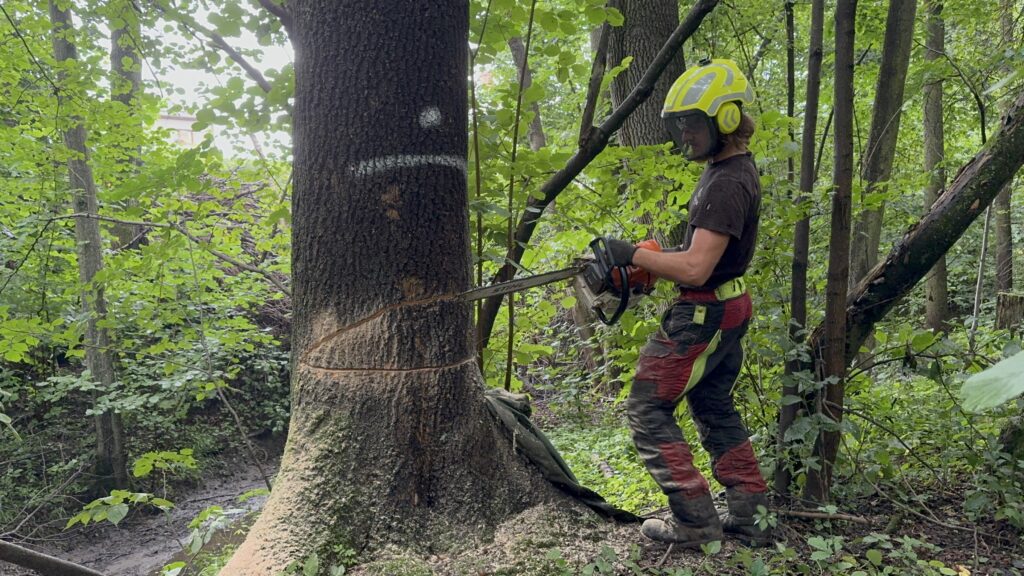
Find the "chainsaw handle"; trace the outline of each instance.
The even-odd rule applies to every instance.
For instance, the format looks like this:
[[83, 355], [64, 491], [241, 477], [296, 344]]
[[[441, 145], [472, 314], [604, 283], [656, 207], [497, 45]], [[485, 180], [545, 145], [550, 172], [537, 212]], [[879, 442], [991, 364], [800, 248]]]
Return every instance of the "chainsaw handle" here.
[[[607, 244], [604, 237], [596, 237], [591, 241], [589, 246], [594, 253], [596, 260], [604, 277], [604, 290], [611, 290], [613, 294], [618, 293], [619, 297], [619, 303], [614, 313], [609, 319], [600, 308], [595, 308], [596, 314], [604, 324], [611, 325], [617, 322], [628, 306], [630, 289], [629, 274], [626, 266], [613, 267]], [[612, 271], [615, 267], [619, 271], [622, 289], [616, 289], [612, 277]]]

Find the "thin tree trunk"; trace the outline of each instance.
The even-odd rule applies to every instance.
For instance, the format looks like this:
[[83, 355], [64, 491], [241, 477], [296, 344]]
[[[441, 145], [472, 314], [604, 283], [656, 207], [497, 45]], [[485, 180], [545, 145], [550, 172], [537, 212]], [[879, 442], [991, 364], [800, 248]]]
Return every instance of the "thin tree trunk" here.
[[[820, 396], [816, 408], [820, 413], [838, 424], [841, 420], [845, 391], [846, 362], [844, 356], [846, 336], [846, 319], [845, 308], [849, 267], [852, 183], [854, 170], [853, 153], [853, 117], [854, 95], [853, 91], [856, 0], [838, 0], [835, 15], [835, 76], [834, 99], [835, 116], [833, 193], [824, 339], [820, 380], [826, 382], [824, 394]], [[808, 471], [804, 497], [817, 501], [828, 500], [834, 466], [839, 444], [839, 430], [825, 430], [820, 433], [814, 452], [820, 468]]]
[[[890, 0], [882, 57], [876, 88], [871, 127], [862, 163], [862, 177], [866, 185], [860, 201], [873, 194], [885, 191], [890, 180], [898, 135], [916, 11], [916, 2], [903, 0]], [[851, 268], [849, 279], [851, 286], [861, 279], [877, 262], [885, 205], [883, 201], [878, 208], [861, 211], [852, 243]]]
[[[115, 379], [113, 359], [109, 335], [103, 326], [107, 313], [103, 287], [93, 283], [93, 279], [102, 268], [102, 242], [98, 221], [91, 218], [76, 218], [75, 225], [78, 256], [79, 277], [82, 287], [82, 304], [86, 319], [86, 365], [92, 378], [99, 383], [101, 391], [110, 390]], [[107, 411], [95, 417], [97, 433], [96, 489], [106, 491], [112, 488], [125, 488], [129, 485], [121, 419], [117, 412]], [[86, 131], [81, 122], [77, 121], [63, 132], [65, 146], [77, 154], [67, 161], [75, 213], [98, 214], [97, 192], [90, 165]], [[53, 31], [53, 44], [55, 59], [60, 62], [78, 59], [76, 49], [69, 39], [73, 37], [73, 26], [70, 12], [58, 8], [55, 0], [50, 0], [49, 9]], [[62, 91], [57, 97], [63, 99]]]
[[[518, 71], [523, 80], [522, 91], [532, 86], [532, 74], [529, 68], [523, 69], [526, 62], [526, 48], [521, 37], [516, 36], [509, 39], [508, 44]], [[536, 151], [546, 146], [546, 140], [542, 124], [539, 104], [535, 102], [530, 105], [530, 110], [534, 115], [529, 125], [527, 134], [531, 150]]]
[[[1000, 292], [1013, 292], [1013, 243], [1011, 202], [1012, 180], [998, 195], [994, 203], [996, 244], [995, 248], [996, 264], [996, 289]], [[1000, 0], [1000, 18], [1003, 46], [1016, 48], [1014, 26], [1014, 2], [1010, 0]], [[1008, 69], [1004, 73], [1008, 74], [1013, 71]]]
[[[109, 24], [111, 32], [111, 54], [110, 58], [112, 99], [125, 107], [119, 111], [125, 125], [117, 127], [127, 135], [130, 142], [137, 142], [137, 136], [141, 134], [142, 123], [136, 111], [142, 94], [141, 58], [138, 52], [138, 46], [141, 41], [141, 27], [133, 0], [113, 0], [109, 6], [110, 13]], [[115, 224], [111, 230], [117, 239], [118, 248], [130, 248], [138, 246], [142, 239], [144, 227], [130, 224]], [[129, 173], [134, 173], [137, 166], [141, 165], [141, 146], [135, 145], [130, 147], [126, 161]], [[129, 206], [138, 203], [130, 199], [125, 202]]]
[[[824, 0], [813, 0], [811, 8], [812, 14], [808, 55], [808, 68], [801, 150], [800, 192], [795, 202], [801, 207], [808, 199], [813, 189], [816, 174], [815, 167], [815, 150], [823, 52]], [[806, 324], [807, 279], [810, 227], [810, 217], [805, 217], [796, 223], [794, 238], [794, 250], [792, 267], [790, 340], [794, 343], [803, 343]], [[780, 406], [778, 441], [779, 454], [774, 483], [776, 491], [781, 494], [788, 494], [791, 476], [787, 463], [785, 435], [801, 408], [795, 402]], [[783, 397], [798, 396], [798, 388], [792, 377], [800, 368], [799, 360], [788, 362], [785, 371], [788, 377], [783, 387]], [[787, 7], [791, 12], [793, 2], [788, 2]]]
[[[387, 2], [383, 5], [350, 0], [299, 0], [291, 3], [296, 56], [294, 135], [293, 254], [293, 402], [288, 443], [270, 500], [223, 574], [271, 575], [317, 551], [323, 567], [339, 561], [340, 550], [359, 550], [364, 560], [387, 546], [432, 555], [477, 541], [511, 516], [541, 502], [565, 503], [562, 496], [532, 467], [522, 461], [486, 409], [482, 379], [473, 353], [470, 306], [453, 298], [471, 283], [466, 201], [468, 2], [427, 3]], [[372, 56], [373, 70], [364, 63]]]
[[[923, 143], [924, 147], [924, 169], [930, 176], [924, 192], [924, 213], [928, 212], [937, 200], [939, 193], [945, 186], [946, 174], [943, 164], [944, 154], [943, 82], [941, 78], [924, 86], [924, 101], [923, 105], [924, 123]], [[937, 262], [927, 278], [925, 287], [926, 301], [926, 325], [933, 330], [944, 330], [949, 318], [946, 259], [943, 255]], [[925, 62], [932, 62], [943, 57], [945, 46], [944, 40], [945, 26], [941, 14], [943, 7], [941, 0], [928, 1], [927, 35], [925, 57]]]

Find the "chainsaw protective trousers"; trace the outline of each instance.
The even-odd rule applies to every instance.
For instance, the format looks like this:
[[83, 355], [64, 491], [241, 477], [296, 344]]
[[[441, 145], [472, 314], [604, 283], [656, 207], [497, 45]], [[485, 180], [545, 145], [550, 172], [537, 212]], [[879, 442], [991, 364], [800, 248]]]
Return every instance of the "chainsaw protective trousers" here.
[[641, 350], [636, 374], [627, 404], [627, 414], [634, 442], [649, 472], [667, 496], [674, 515], [687, 522], [687, 502], [709, 495], [709, 484], [693, 464], [693, 455], [674, 417], [677, 405], [686, 397], [703, 446], [711, 455], [713, 475], [725, 487], [748, 493], [764, 493], [767, 489], [748, 438], [748, 433], [733, 403], [732, 389], [741, 368], [743, 356], [741, 341], [746, 332], [753, 311], [748, 293], [720, 302], [713, 292], [687, 292], [663, 314], [660, 329]]

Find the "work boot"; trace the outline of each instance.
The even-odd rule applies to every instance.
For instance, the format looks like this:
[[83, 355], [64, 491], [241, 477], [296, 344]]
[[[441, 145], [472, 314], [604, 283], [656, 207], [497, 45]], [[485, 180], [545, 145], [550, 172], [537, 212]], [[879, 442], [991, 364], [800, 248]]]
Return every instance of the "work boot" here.
[[723, 539], [722, 525], [709, 494], [690, 500], [680, 500], [672, 505], [673, 513], [666, 519], [646, 519], [640, 529], [643, 535], [653, 540], [678, 545], [685, 548], [697, 547], [709, 542]]
[[728, 510], [720, 514], [723, 531], [734, 536], [743, 544], [750, 547], [762, 547], [770, 545], [773, 541], [772, 526], [767, 526], [762, 530], [757, 524], [755, 516], [758, 512], [758, 505], [768, 508], [768, 501], [765, 493], [752, 493], [744, 492], [734, 489], [726, 489], [726, 495]]

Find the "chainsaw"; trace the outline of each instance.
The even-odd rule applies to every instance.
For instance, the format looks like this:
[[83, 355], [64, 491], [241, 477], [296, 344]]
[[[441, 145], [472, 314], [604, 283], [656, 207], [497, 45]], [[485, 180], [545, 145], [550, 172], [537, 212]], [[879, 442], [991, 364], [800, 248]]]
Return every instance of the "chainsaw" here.
[[651, 291], [650, 281], [640, 282], [630, 276], [638, 276], [636, 267], [613, 266], [604, 238], [594, 238], [589, 246], [595, 257], [582, 260], [567, 268], [559, 270], [472, 289], [458, 295], [458, 299], [467, 302], [516, 292], [571, 278], [579, 301], [586, 309], [593, 310], [604, 324], [611, 325], [617, 321], [625, 310]]

